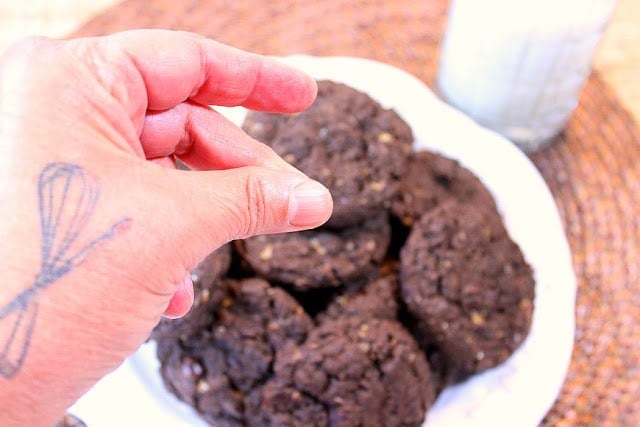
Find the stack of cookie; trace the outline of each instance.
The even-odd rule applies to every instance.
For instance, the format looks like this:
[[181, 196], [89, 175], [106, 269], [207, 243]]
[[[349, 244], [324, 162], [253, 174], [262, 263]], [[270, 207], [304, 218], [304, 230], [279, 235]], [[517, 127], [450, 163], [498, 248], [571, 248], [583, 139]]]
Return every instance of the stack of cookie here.
[[164, 383], [177, 397], [194, 407], [207, 421], [216, 426], [358, 426], [420, 426], [438, 393], [447, 385], [503, 362], [522, 342], [530, 327], [534, 284], [531, 271], [516, 244], [508, 237], [492, 197], [479, 180], [456, 162], [431, 152], [412, 152], [412, 130], [394, 111], [383, 108], [370, 97], [342, 84], [322, 80], [316, 102], [303, 113], [290, 116], [251, 112], [243, 125], [247, 133], [271, 146], [279, 155], [330, 189], [334, 198], [334, 214], [320, 229], [296, 233], [262, 236], [234, 242], [211, 254], [194, 272], [196, 303], [187, 317], [176, 321], [163, 320], [153, 333]]

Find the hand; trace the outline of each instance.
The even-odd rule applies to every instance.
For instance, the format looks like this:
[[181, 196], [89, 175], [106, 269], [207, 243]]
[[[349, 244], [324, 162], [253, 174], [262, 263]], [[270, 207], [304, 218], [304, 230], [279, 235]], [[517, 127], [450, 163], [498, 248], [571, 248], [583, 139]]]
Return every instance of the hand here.
[[[172, 317], [183, 315], [191, 306], [193, 291], [188, 272], [206, 255], [228, 241], [257, 234], [300, 230], [320, 225], [331, 215], [332, 201], [327, 190], [287, 164], [268, 147], [252, 139], [207, 106], [212, 104], [291, 113], [306, 108], [315, 98], [316, 84], [308, 77], [273, 60], [243, 52], [189, 33], [153, 30], [125, 32], [106, 37], [69, 40], [28, 39], [7, 52], [0, 61], [0, 226], [3, 285], [0, 291], [0, 406], [7, 425], [50, 425], [84, 392], [142, 344], [163, 313]], [[175, 171], [176, 157], [197, 171]]]

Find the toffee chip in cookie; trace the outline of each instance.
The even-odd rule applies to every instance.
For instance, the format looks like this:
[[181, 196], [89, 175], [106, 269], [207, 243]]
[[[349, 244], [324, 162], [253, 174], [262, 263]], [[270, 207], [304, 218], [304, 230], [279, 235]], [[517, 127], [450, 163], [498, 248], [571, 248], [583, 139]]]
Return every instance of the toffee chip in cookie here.
[[482, 182], [470, 171], [464, 167], [457, 161], [446, 157], [437, 153], [425, 150], [412, 153], [406, 170], [402, 177], [400, 191], [397, 197], [392, 204], [392, 212], [406, 226], [410, 227], [425, 213], [434, 208], [439, 204], [453, 198], [462, 202], [479, 205], [496, 210], [495, 202], [492, 195]]
[[423, 349], [435, 345], [441, 353], [449, 371], [444, 377], [455, 376], [459, 379], [495, 366], [505, 361], [520, 345], [528, 333], [532, 319], [534, 292], [534, 281], [532, 272], [517, 244], [512, 241], [495, 211], [451, 200], [426, 213], [414, 226], [401, 253], [401, 297], [416, 323], [416, 334]]
[[275, 376], [265, 384], [259, 399], [252, 402], [256, 414], [253, 425], [268, 426], [296, 425], [315, 426], [422, 426], [426, 412], [434, 399], [428, 364], [414, 339], [399, 323], [395, 321], [354, 316], [349, 316], [326, 321], [310, 332], [306, 341], [300, 346], [290, 345], [280, 353], [275, 365]]
[[242, 128], [251, 136], [269, 145], [287, 161], [311, 177], [324, 184], [332, 192], [334, 203], [334, 211], [326, 226], [337, 228], [352, 226], [374, 216], [387, 207], [399, 190], [400, 177], [405, 168], [412, 148], [413, 136], [410, 127], [392, 110], [385, 109], [377, 102], [365, 94], [345, 85], [329, 81], [319, 81], [317, 100], [306, 110], [296, 115], [284, 115], [255, 112], [249, 112]]
[[387, 214], [383, 212], [376, 217], [356, 226], [339, 230], [323, 228], [299, 232], [257, 236], [236, 242], [238, 252], [257, 274], [270, 280], [291, 285], [297, 290], [305, 290], [322, 287], [336, 287], [346, 282], [362, 279], [375, 272], [384, 258], [390, 241], [390, 227]]
[[297, 344], [303, 342], [313, 325], [311, 320], [295, 300], [282, 290], [271, 286], [263, 279], [251, 278], [237, 281], [230, 279], [219, 281], [216, 288], [222, 297], [202, 304], [212, 313], [210, 324], [200, 327], [199, 331], [187, 337], [179, 338], [170, 336], [160, 337], [157, 341], [157, 356], [161, 363], [160, 372], [166, 387], [180, 399], [195, 408], [206, 421], [217, 426], [247, 426], [245, 415], [246, 398], [274, 375], [272, 369], [278, 351], [288, 343]]

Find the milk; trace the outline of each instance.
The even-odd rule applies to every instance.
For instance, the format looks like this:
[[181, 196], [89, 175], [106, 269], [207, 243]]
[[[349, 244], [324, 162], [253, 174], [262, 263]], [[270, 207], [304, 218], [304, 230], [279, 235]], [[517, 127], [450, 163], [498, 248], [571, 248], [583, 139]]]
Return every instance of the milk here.
[[442, 47], [437, 83], [439, 92], [445, 100], [466, 113], [481, 124], [502, 134], [527, 151], [536, 149], [553, 138], [566, 124], [576, 106], [580, 92], [590, 73], [593, 56], [615, 6], [615, 0], [452, 0], [447, 28]]

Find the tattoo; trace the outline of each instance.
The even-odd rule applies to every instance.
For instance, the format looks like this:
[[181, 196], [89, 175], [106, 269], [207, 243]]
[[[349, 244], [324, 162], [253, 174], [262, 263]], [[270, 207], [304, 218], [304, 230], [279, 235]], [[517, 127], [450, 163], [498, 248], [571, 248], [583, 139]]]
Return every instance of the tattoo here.
[[18, 372], [23, 364], [30, 345], [38, 311], [38, 296], [40, 291], [48, 287], [83, 262], [90, 251], [103, 242], [113, 237], [120, 226], [130, 223], [131, 219], [123, 217], [100, 235], [87, 242], [80, 239], [81, 233], [89, 221], [99, 196], [99, 188], [96, 181], [77, 164], [57, 162], [46, 165], [40, 174], [38, 181], [38, 194], [41, 236], [41, 262], [39, 271], [30, 287], [20, 293], [6, 305], [0, 308], [0, 375], [6, 378], [11, 378]]

